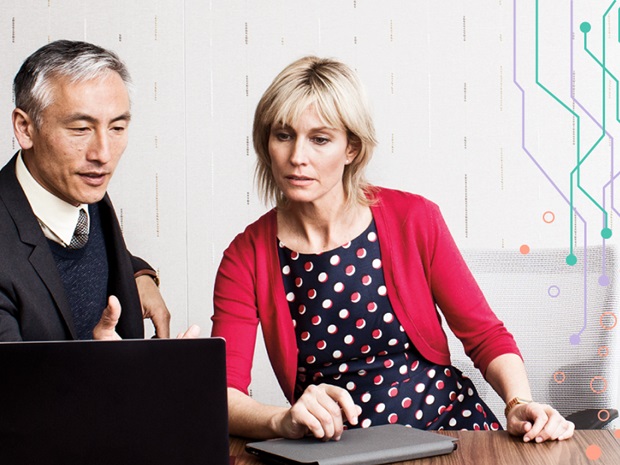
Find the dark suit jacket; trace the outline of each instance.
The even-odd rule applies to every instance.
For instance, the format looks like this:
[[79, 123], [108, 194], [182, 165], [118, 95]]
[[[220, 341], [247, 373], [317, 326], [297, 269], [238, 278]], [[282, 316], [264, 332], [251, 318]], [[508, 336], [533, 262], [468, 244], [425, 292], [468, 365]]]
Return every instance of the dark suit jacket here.
[[[71, 311], [57, 267], [46, 238], [15, 175], [16, 155], [0, 172], [0, 341], [16, 341], [23, 340], [36, 341], [76, 339]], [[109, 263], [108, 295], [117, 295], [123, 308], [117, 331], [122, 338], [144, 338], [144, 330], [141, 307], [133, 272], [150, 268], [144, 261], [130, 255], [126, 247], [115, 212], [107, 194], [99, 204]]]

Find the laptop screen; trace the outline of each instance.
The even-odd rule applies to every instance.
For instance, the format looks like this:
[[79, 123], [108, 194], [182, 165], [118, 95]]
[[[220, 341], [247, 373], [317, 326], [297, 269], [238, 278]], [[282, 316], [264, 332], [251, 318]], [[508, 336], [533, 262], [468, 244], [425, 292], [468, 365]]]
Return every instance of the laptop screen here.
[[151, 465], [190, 464], [229, 464], [225, 354], [225, 340], [217, 338], [192, 339], [0, 343], [0, 463], [23, 464], [132, 464], [147, 463]]

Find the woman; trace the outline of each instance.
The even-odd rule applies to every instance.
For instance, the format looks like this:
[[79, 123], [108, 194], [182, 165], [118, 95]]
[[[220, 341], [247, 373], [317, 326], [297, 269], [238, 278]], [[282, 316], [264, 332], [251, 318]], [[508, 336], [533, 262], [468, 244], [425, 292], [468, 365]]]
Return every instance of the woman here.
[[[492, 312], [461, 256], [436, 205], [418, 195], [368, 185], [363, 175], [376, 144], [372, 119], [360, 84], [354, 73], [341, 62], [306, 56], [283, 69], [266, 91], [256, 109], [253, 133], [255, 150], [258, 156], [257, 177], [263, 198], [277, 205], [235, 238], [224, 254], [216, 280], [212, 334], [227, 339], [230, 434], [256, 438], [316, 436], [325, 440], [339, 439], [344, 428], [397, 422], [424, 429], [500, 429], [499, 421], [479, 397], [471, 381], [450, 364], [450, 355], [436, 305], [476, 365], [506, 403], [508, 432], [536, 442], [572, 437], [574, 425], [549, 406], [533, 402], [522, 359], [512, 336]], [[264, 405], [247, 396], [256, 334], [260, 321], [268, 353], [280, 384], [292, 407], [288, 408]]]

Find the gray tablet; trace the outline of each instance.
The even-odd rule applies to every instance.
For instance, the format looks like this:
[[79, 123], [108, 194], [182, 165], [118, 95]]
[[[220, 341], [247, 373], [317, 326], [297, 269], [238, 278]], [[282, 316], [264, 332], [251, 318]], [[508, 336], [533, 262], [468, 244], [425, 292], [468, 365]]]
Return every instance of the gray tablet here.
[[279, 439], [248, 443], [245, 449], [265, 462], [275, 464], [357, 465], [375, 465], [440, 455], [451, 453], [457, 446], [457, 440], [434, 432], [424, 431], [401, 425], [394, 424], [348, 430], [344, 432], [340, 440], [325, 442], [309, 437], [297, 440]]

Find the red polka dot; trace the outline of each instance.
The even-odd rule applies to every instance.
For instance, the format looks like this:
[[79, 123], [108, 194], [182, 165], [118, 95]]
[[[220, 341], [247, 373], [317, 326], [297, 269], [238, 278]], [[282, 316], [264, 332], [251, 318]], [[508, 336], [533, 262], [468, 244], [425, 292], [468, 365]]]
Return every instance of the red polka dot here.
[[372, 313], [376, 311], [378, 307], [378, 305], [374, 302], [369, 302], [366, 307], [369, 312]]
[[359, 302], [361, 298], [361, 294], [358, 292], [354, 292], [351, 296], [351, 302], [355, 303]]
[[362, 284], [366, 286], [370, 285], [372, 282], [372, 278], [368, 275], [364, 275], [362, 278]]
[[317, 349], [322, 350], [323, 350], [327, 347], [327, 343], [323, 340], [319, 340], [316, 345]]
[[347, 242], [341, 246], [342, 248], [347, 249], [351, 246], [351, 241], [349, 241]]
[[482, 430], [481, 429], [480, 426], [476, 423], [474, 423], [473, 428], [473, 430], [478, 431]]
[[303, 285], [303, 281], [302, 278], [298, 277], [295, 280], [295, 285], [296, 287], [300, 287]]
[[307, 262], [304, 264], [304, 268], [306, 272], [312, 271], [312, 270], [314, 267], [312, 262]]
[[372, 336], [374, 339], [378, 339], [381, 338], [382, 334], [382, 331], [380, 329], [376, 329], [372, 331]]
[[492, 422], [491, 424], [491, 428], [494, 432], [495, 431], [499, 430], [499, 424], [495, 422]]
[[315, 289], [311, 289], [309, 290], [308, 290], [307, 294], [310, 299], [312, 299], [316, 298], [317, 294], [317, 291]]
[[481, 413], [483, 412], [483, 408], [481, 404], [480, 403], [476, 403], [475, 407], [477, 411]]
[[445, 368], [447, 369], [444, 369], [444, 374], [449, 377], [453, 376], [452, 375], [451, 370], [449, 368]]
[[456, 393], [453, 391], [451, 391], [449, 395], [449, 397], [450, 401], [454, 401], [457, 397]]
[[316, 360], [317, 359], [313, 356], [311, 355], [306, 358], [306, 362], [309, 364], [313, 364]]
[[388, 391], [389, 398], [390, 397], [396, 397], [398, 394], [398, 389], [395, 387], [391, 387]]
[[382, 375], [378, 375], [374, 377], [373, 381], [375, 385], [379, 385], [382, 384], [384, 379]]
[[398, 419], [398, 418], [397, 414], [393, 413], [388, 416], [388, 421], [390, 424], [394, 424], [397, 423]]
[[312, 317], [311, 321], [314, 326], [319, 325], [321, 322], [322, 321], [320, 316], [318, 315], [316, 315]]
[[436, 383], [436, 387], [438, 390], [442, 390], [445, 386], [445, 385], [444, 381], [440, 380], [439, 379]]
[[359, 248], [356, 252], [357, 257], [361, 259], [366, 257], [367, 253], [367, 252], [365, 248]]
[[394, 364], [393, 360], [389, 359], [388, 359], [384, 361], [384, 367], [387, 369], [391, 368], [395, 365]]
[[418, 368], [419, 364], [419, 360], [417, 360], [413, 362], [411, 366], [411, 371], [415, 371]]
[[309, 340], [310, 336], [310, 333], [307, 331], [305, 331], [301, 333], [301, 339], [302, 341], [306, 341]]
[[410, 408], [412, 404], [412, 402], [411, 398], [407, 397], [402, 400], [401, 404], [403, 408]]
[[375, 356], [370, 356], [365, 359], [366, 364], [370, 364], [374, 363], [375, 359]]
[[297, 260], [299, 257], [299, 253], [297, 252], [292, 252], [291, 255], [291, 259], [293, 260]]
[[361, 318], [356, 321], [356, 328], [361, 329], [363, 329], [366, 325], [366, 321], [362, 318]]
[[447, 406], [444, 405], [440, 406], [438, 410], [438, 414], [441, 415], [446, 411], [446, 407]]
[[365, 354], [370, 352], [371, 348], [369, 345], [365, 345], [361, 347], [361, 352]]
[[301, 315], [305, 314], [306, 310], [306, 306], [302, 304], [298, 307], [298, 313]]
[[351, 265], [348, 265], [345, 269], [345, 274], [348, 276], [352, 276], [355, 272], [355, 266]]

